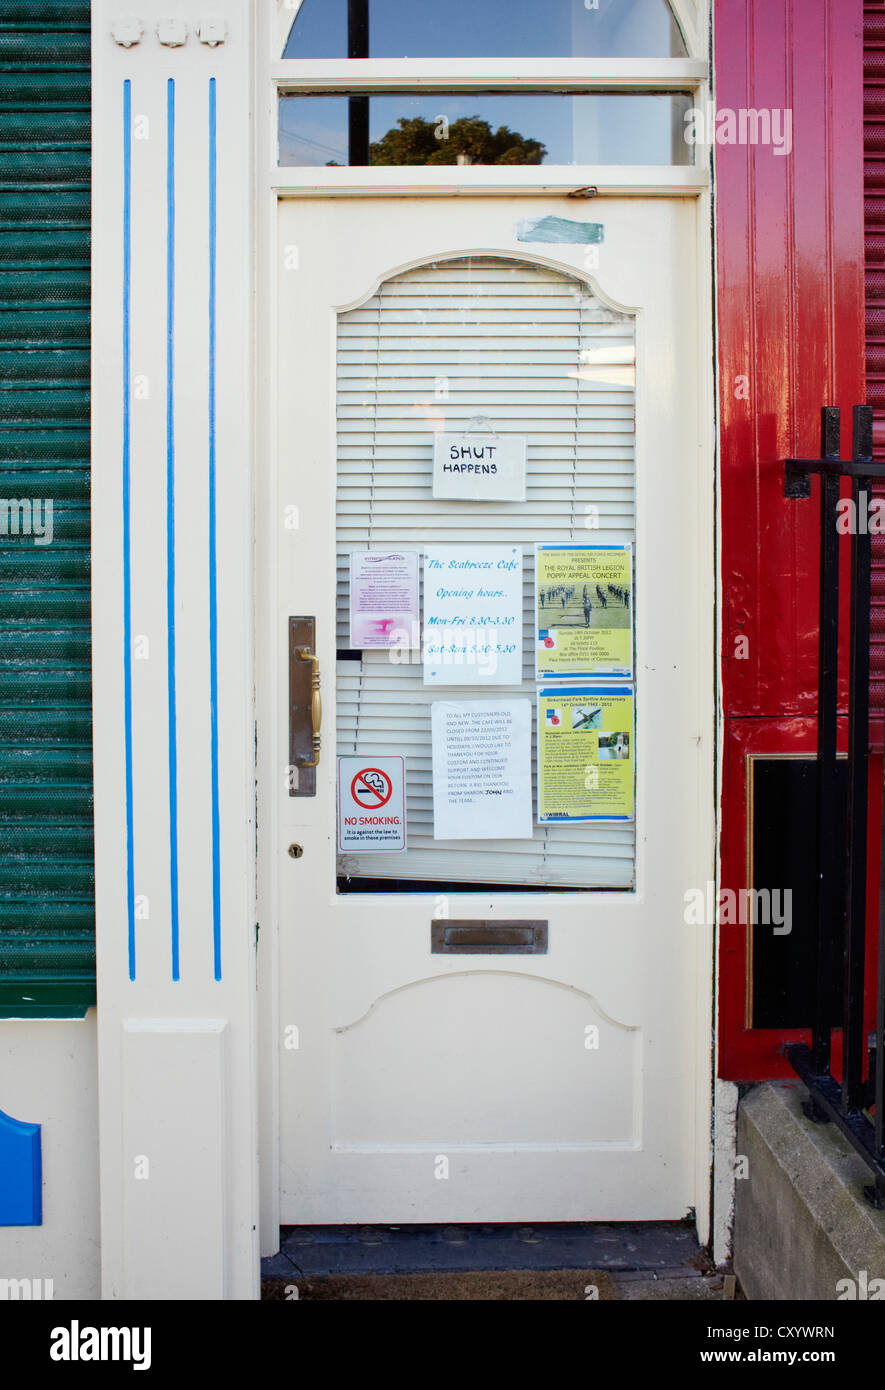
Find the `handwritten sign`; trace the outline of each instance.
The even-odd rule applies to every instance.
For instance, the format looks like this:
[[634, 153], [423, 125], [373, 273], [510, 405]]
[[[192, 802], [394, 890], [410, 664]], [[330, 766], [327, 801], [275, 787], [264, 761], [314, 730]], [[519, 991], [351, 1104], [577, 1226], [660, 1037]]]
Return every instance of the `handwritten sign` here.
[[435, 436], [434, 447], [433, 497], [473, 500], [501, 500], [524, 501], [526, 494], [526, 440], [524, 436], [443, 433]]
[[432, 730], [434, 829], [434, 840], [479, 839], [524, 839], [532, 837], [531, 740], [531, 702], [525, 698], [500, 701], [433, 702], [431, 708]]
[[424, 583], [424, 639], [423, 656], [425, 685], [494, 685], [521, 684], [523, 607], [522, 553], [519, 547], [474, 546], [470, 547], [430, 547], [425, 554]]

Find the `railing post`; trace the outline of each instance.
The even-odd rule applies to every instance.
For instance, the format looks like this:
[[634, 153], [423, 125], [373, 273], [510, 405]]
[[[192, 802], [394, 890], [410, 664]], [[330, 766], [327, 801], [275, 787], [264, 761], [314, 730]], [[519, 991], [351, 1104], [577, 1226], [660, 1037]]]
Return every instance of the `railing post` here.
[[[885, 780], [883, 784], [882, 856], [880, 874], [877, 1038], [869, 1060], [876, 1077], [872, 1087], [864, 1082], [864, 974], [869, 776], [869, 656], [871, 577], [870, 502], [873, 480], [885, 478], [885, 463], [872, 460], [872, 412], [869, 406], [854, 407], [852, 460], [839, 459], [839, 409], [823, 408], [821, 458], [784, 460], [784, 495], [792, 499], [810, 498], [812, 473], [821, 475], [821, 548], [819, 621], [817, 839], [817, 966], [814, 989], [811, 1049], [803, 1042], [788, 1043], [785, 1054], [811, 1096], [805, 1113], [814, 1121], [833, 1121], [872, 1170], [875, 1183], [863, 1190], [873, 1206], [885, 1209], [885, 914]], [[854, 520], [851, 554], [851, 594], [848, 799], [846, 834], [839, 837], [836, 799], [838, 666], [838, 510], [842, 475], [851, 477]], [[843, 1083], [837, 1083], [830, 1068], [834, 966], [834, 937], [843, 923]], [[836, 892], [836, 874], [843, 851], [847, 859], [846, 892], [841, 902]], [[871, 1102], [876, 1112], [872, 1122], [864, 1109]]]
[[[820, 558], [817, 810], [817, 966], [812, 1023], [812, 1053], [815, 1070], [826, 1071], [830, 1063], [832, 1017], [831, 1007], [834, 972], [833, 925], [838, 916], [837, 884], [838, 852], [836, 776], [837, 731], [839, 554], [837, 523], [840, 482], [838, 474], [823, 473], [820, 482]], [[821, 457], [836, 460], [840, 457], [840, 408], [824, 407], [821, 413]]]
[[880, 852], [879, 917], [877, 978], [877, 1010], [875, 1046], [873, 1052], [873, 1076], [874, 1080], [872, 1101], [874, 1112], [873, 1152], [881, 1168], [875, 1174], [875, 1185], [866, 1190], [867, 1197], [876, 1208], [885, 1208], [885, 1177], [880, 1170], [885, 1162], [885, 1082], [885, 776], [883, 776], [882, 793], [882, 836]]
[[[869, 503], [872, 485], [870, 477], [852, 477], [852, 497], [855, 524], [851, 547], [851, 568], [848, 807], [846, 848], [848, 872], [844, 959], [842, 1106], [845, 1111], [861, 1108], [863, 1097], [863, 1071], [866, 1052], [864, 1013], [869, 736], [869, 652], [871, 580], [871, 538], [869, 528]], [[852, 455], [855, 462], [870, 462], [872, 455], [872, 409], [867, 405], [854, 406]]]

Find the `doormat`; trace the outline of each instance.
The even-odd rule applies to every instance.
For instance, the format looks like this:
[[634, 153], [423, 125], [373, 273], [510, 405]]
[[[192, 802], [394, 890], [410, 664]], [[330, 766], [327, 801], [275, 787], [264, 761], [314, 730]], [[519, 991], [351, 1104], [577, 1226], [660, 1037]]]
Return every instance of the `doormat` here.
[[602, 1270], [550, 1270], [484, 1271], [409, 1274], [308, 1276], [289, 1279], [267, 1279], [262, 1282], [262, 1300], [347, 1301], [362, 1300], [385, 1301], [568, 1301], [585, 1300], [614, 1301], [621, 1297], [610, 1275]]

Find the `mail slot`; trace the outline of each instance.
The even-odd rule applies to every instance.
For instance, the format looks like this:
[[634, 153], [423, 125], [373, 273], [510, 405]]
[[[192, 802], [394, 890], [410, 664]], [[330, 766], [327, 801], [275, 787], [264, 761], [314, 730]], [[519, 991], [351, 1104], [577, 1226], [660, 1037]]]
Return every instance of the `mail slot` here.
[[548, 920], [452, 919], [434, 921], [431, 925], [431, 949], [433, 954], [546, 954], [548, 945]]

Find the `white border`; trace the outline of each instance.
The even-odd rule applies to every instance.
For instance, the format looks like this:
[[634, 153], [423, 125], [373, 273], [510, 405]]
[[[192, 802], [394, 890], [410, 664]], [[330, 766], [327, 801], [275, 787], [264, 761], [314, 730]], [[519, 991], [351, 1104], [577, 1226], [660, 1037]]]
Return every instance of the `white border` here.
[[[691, 198], [695, 201], [695, 304], [700, 348], [696, 398], [698, 444], [695, 497], [701, 534], [708, 538], [698, 562], [699, 582], [716, 587], [716, 612], [700, 622], [697, 637], [701, 708], [708, 704], [711, 678], [717, 693], [713, 724], [697, 732], [702, 759], [697, 796], [704, 801], [712, 794], [712, 812], [703, 816], [711, 831], [706, 856], [711, 879], [718, 871], [721, 722], [718, 664], [721, 600], [714, 365], [712, 194], [712, 149], [697, 142], [694, 166], [596, 166], [430, 169], [279, 169], [276, 164], [277, 92], [274, 71], [295, 13], [277, 0], [276, 12], [262, 4], [256, 6], [258, 38], [255, 53], [257, 272], [256, 434], [258, 459], [277, 455], [277, 281], [276, 232], [279, 201], [284, 198], [436, 197], [544, 195]], [[261, 1191], [261, 1245], [264, 1255], [279, 1250], [280, 1186], [280, 1018], [278, 992], [280, 839], [275, 819], [258, 838], [259, 917], [263, 924], [259, 957], [259, 1029]], [[713, 1086], [713, 928], [698, 927], [695, 957], [696, 1104], [694, 1208], [701, 1245], [711, 1236], [711, 1138]], [[256, 479], [256, 517], [267, 539], [255, 577], [258, 613], [276, 612], [275, 599], [278, 529], [267, 472], [259, 468]], [[671, 0], [690, 52], [704, 66], [693, 92], [695, 104], [704, 109], [711, 93], [707, 59], [710, 43], [710, 0]], [[256, 634], [256, 695], [259, 730], [278, 728], [280, 697], [273, 678], [276, 666], [269, 623], [258, 623]], [[258, 785], [271, 786], [277, 773], [271, 739], [258, 739]], [[417, 63], [409, 85], [421, 74]]]

